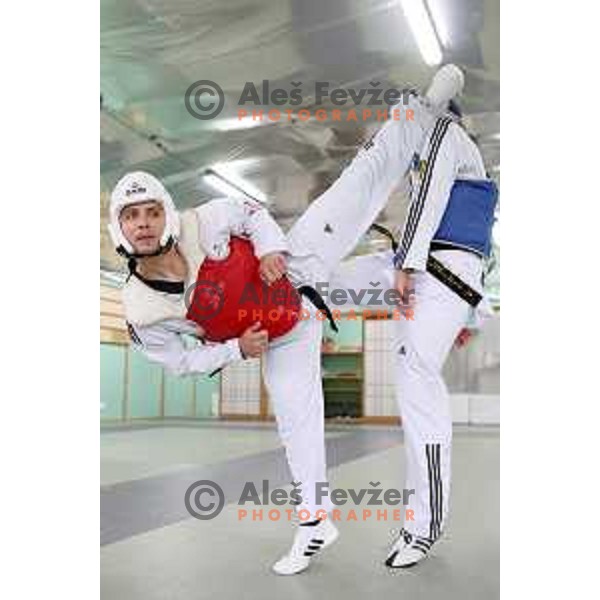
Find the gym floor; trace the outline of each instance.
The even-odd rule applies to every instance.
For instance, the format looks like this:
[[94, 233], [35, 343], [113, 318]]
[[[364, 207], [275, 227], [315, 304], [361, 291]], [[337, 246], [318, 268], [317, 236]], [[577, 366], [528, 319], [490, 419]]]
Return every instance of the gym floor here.
[[[270, 572], [271, 564], [290, 548], [295, 526], [283, 512], [280, 521], [270, 521], [266, 515], [273, 506], [264, 507], [264, 520], [239, 519], [237, 502], [246, 481], [253, 481], [260, 493], [263, 479], [273, 488], [290, 489], [291, 480], [273, 423], [230, 423], [208, 421], [139, 422], [130, 426], [103, 426], [101, 432], [101, 598], [136, 600], [238, 598], [252, 590], [252, 596], [267, 598], [293, 597], [299, 599], [331, 596], [363, 599], [368, 595], [399, 594], [408, 599], [499, 598], [499, 427], [456, 427], [454, 432], [453, 481], [450, 518], [445, 535], [435, 546], [430, 557], [410, 570], [390, 570], [383, 565], [387, 548], [399, 526], [388, 506], [388, 520], [360, 517], [367, 503], [340, 505], [339, 540], [312, 562], [308, 571], [293, 577], [278, 577]], [[380, 489], [403, 488], [404, 459], [401, 428], [384, 426], [328, 425], [326, 430], [330, 488], [371, 488], [370, 481], [380, 482]], [[224, 489], [225, 507], [212, 521], [191, 518], [184, 505], [185, 490], [201, 478], [217, 482]], [[359, 520], [346, 520], [353, 509]]]

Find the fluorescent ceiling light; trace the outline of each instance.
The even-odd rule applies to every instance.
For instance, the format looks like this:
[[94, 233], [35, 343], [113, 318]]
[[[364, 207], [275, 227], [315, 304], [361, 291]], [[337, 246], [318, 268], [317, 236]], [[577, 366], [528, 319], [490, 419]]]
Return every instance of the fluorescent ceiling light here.
[[484, 143], [496, 142], [500, 140], [500, 133], [493, 133], [489, 134], [484, 134], [480, 136], [480, 140]]
[[449, 9], [447, 0], [427, 0], [427, 5], [434, 23], [436, 31], [443, 46], [445, 47], [449, 47], [451, 43], [450, 33], [448, 28], [449, 14], [448, 16]]
[[241, 197], [245, 197], [267, 204], [269, 199], [259, 189], [240, 177], [226, 164], [218, 164], [204, 171], [204, 181], [216, 190], [228, 196]]
[[443, 58], [441, 49], [433, 23], [423, 0], [402, 0], [402, 8], [411, 28], [416, 41], [423, 58], [428, 65], [433, 66], [440, 64]]
[[213, 127], [215, 130], [222, 131], [229, 131], [250, 128], [266, 124], [264, 121], [254, 120], [250, 115], [242, 118], [236, 118], [220, 119], [215, 121]]

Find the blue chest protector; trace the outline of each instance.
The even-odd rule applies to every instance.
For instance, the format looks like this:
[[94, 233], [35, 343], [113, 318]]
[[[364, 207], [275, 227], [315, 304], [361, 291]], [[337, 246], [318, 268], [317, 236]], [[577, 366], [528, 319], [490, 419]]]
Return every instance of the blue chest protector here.
[[498, 198], [498, 190], [496, 185], [493, 181], [485, 180], [457, 180], [453, 185], [447, 207], [440, 224], [431, 242], [441, 242], [471, 250], [485, 257], [489, 257], [491, 249], [491, 232], [494, 220], [494, 212]]

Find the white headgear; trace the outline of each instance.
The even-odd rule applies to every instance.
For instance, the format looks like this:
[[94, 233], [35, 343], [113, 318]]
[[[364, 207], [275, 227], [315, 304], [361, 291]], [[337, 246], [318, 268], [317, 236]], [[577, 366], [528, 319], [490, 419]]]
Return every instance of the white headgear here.
[[160, 251], [168, 247], [178, 240], [180, 229], [179, 215], [170, 194], [158, 179], [149, 173], [140, 171], [129, 173], [122, 177], [116, 185], [111, 195], [110, 206], [110, 221], [108, 227], [112, 240], [118, 253], [129, 257], [134, 256], [134, 250], [123, 234], [119, 220], [121, 211], [127, 206], [144, 202], [155, 201], [161, 204], [165, 212], [165, 227], [160, 240]]

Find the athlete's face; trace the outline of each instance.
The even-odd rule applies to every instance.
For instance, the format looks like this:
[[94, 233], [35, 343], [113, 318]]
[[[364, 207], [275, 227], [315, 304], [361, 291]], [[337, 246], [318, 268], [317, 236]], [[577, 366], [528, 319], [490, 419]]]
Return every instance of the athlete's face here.
[[119, 219], [121, 228], [124, 235], [127, 240], [132, 246], [136, 254], [151, 254], [158, 250], [161, 236], [165, 226], [165, 213], [161, 204], [154, 201], [149, 201], [125, 207], [121, 212]]

